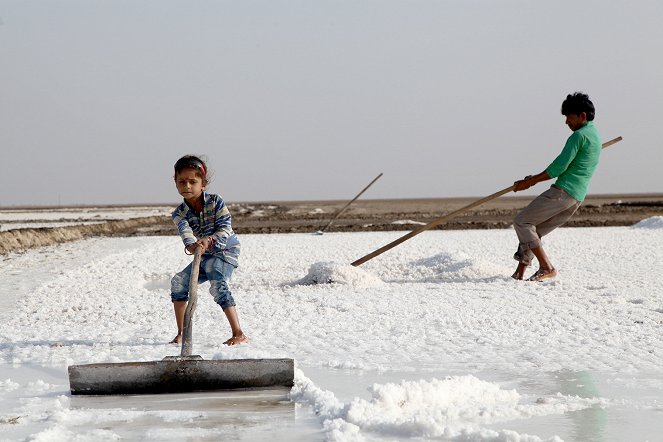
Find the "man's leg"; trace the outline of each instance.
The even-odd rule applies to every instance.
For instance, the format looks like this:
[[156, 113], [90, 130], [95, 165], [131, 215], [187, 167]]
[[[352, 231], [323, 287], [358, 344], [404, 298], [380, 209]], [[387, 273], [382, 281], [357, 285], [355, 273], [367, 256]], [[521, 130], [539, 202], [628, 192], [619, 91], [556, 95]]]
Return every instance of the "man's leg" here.
[[557, 276], [557, 272], [545, 252], [542, 246], [535, 248], [531, 249], [532, 252], [536, 257], [539, 263], [539, 268], [536, 273], [529, 278], [528, 277], [528, 281], [540, 281], [553, 278]]
[[[531, 251], [536, 257], [539, 263], [539, 270], [531, 277], [527, 280], [534, 281], [540, 281], [553, 278], [557, 276], [557, 272], [541, 245], [540, 247], [531, 249]], [[580, 204], [578, 201], [577, 203], [541, 224], [537, 228], [537, 233], [541, 238], [568, 221], [572, 215], [576, 212]]]
[[513, 275], [512, 276], [513, 279], [519, 280], [523, 280], [524, 278], [524, 274], [529, 264], [523, 263], [524, 262], [519, 262], [517, 267]]
[[548, 278], [556, 276], [556, 272], [553, 266], [542, 247], [541, 237], [547, 234], [567, 221], [576, 210], [580, 203], [565, 192], [555, 187], [551, 187], [534, 200], [518, 214], [514, 220], [514, 227], [519, 239], [519, 247], [514, 257], [520, 262], [512, 278], [517, 279], [523, 279], [526, 267], [531, 263], [532, 255], [536, 257], [540, 267], [536, 274], [549, 275]]
[[565, 210], [562, 211], [556, 215], [545, 221], [537, 225], [536, 229], [537, 235], [541, 238], [548, 234], [557, 228], [561, 226], [567, 222], [577, 210], [581, 203], [574, 200], [572, 200], [576, 202]]

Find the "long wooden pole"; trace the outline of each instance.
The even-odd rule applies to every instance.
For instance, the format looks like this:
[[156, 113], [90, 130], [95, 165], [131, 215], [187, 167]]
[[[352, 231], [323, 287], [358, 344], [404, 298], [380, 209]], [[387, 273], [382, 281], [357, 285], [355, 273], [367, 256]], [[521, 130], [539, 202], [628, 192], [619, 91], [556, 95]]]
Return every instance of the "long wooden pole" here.
[[197, 302], [198, 277], [201, 258], [203, 251], [202, 247], [197, 247], [194, 254], [194, 257], [190, 274], [189, 289], [188, 293], [189, 297], [183, 323], [181, 355], [183, 357], [192, 355], [193, 344], [192, 333], [192, 322]]
[[[429, 223], [414, 230], [392, 242], [357, 260], [351, 263], [352, 266], [358, 266], [402, 243], [424, 231], [429, 230], [454, 217], [471, 209], [501, 196], [514, 190], [515, 185], [510, 186], [484, 198], [476, 201], [455, 211], [445, 215]], [[621, 136], [602, 144], [602, 148], [608, 147], [622, 140]]]
[[362, 190], [357, 195], [335, 214], [335, 215], [322, 230], [319, 231], [319, 233], [324, 233], [339, 216], [355, 201], [369, 188], [384, 174], [381, 173], [376, 177]]

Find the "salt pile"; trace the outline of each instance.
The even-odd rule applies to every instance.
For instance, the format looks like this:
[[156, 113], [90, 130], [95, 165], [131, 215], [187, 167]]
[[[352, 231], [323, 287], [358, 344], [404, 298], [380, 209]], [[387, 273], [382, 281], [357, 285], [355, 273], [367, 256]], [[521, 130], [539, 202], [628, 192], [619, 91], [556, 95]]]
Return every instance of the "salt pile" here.
[[[551, 397], [534, 399], [521, 396], [516, 390], [501, 389], [497, 384], [481, 380], [473, 376], [452, 376], [442, 379], [403, 381], [399, 383], [375, 384], [368, 389], [372, 396], [369, 400], [356, 398], [347, 403], [339, 401], [332, 392], [320, 389], [299, 370], [290, 396], [292, 400], [312, 407], [322, 421], [330, 440], [364, 440], [361, 432], [401, 438], [458, 438], [458, 440], [540, 442], [541, 438], [506, 430], [499, 431], [487, 430], [485, 426], [514, 420], [582, 410], [594, 406], [607, 406], [606, 401], [598, 398], [583, 398], [558, 394]], [[551, 442], [562, 441], [558, 437], [544, 439]]]
[[344, 264], [336, 262], [318, 262], [311, 265], [307, 275], [296, 283], [300, 285], [329, 284], [336, 284], [347, 285], [355, 287], [373, 287], [385, 284], [382, 280], [375, 276], [358, 267], [355, 267], [349, 264]]
[[643, 220], [633, 226], [634, 228], [649, 229], [663, 229], [663, 216], [654, 216], [656, 217], [651, 217]]

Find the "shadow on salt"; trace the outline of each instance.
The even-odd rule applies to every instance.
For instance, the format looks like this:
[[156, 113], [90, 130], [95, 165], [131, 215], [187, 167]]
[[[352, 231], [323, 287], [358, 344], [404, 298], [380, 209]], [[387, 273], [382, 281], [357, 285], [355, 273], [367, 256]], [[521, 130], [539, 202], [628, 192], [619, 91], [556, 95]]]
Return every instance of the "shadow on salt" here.
[[[490, 283], [508, 280], [509, 269], [481, 259], [453, 255], [446, 253], [441, 253], [434, 256], [420, 259], [410, 262], [407, 270], [388, 282], [403, 282], [436, 283], [440, 282], [455, 283]], [[390, 275], [396, 276], [394, 271]]]
[[376, 276], [358, 267], [347, 264], [335, 262], [317, 262], [310, 266], [307, 276], [293, 283], [292, 285], [340, 284], [356, 287], [374, 287], [383, 285], [386, 283]]

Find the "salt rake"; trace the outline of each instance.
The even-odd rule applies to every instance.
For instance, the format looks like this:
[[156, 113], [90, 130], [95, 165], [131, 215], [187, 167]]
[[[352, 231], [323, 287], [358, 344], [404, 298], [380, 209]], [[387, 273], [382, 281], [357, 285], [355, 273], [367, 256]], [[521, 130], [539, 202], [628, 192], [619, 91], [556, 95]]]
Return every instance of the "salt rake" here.
[[377, 176], [364, 188], [351, 200], [344, 205], [340, 210], [339, 209], [325, 227], [315, 233], [321, 236], [343, 212], [355, 201], [375, 183], [378, 179], [382, 177], [383, 173], [381, 173]]
[[255, 359], [205, 360], [199, 355], [192, 355], [193, 342], [192, 335], [192, 321], [196, 306], [199, 269], [202, 252], [200, 246], [194, 254], [189, 289], [189, 301], [185, 312], [181, 351], [180, 356], [168, 356], [159, 361], [116, 363], [103, 363], [68, 366], [71, 395], [119, 395], [173, 393], [218, 390], [292, 387], [294, 378], [294, 360], [285, 358], [281, 359]]
[[[412, 231], [405, 235], [351, 263], [351, 265], [357, 267], [383, 253], [391, 249], [424, 231], [429, 230], [458, 215], [478, 206], [512, 191], [515, 189], [515, 184], [486, 197], [476, 201], [455, 211], [445, 215], [435, 220]], [[621, 136], [602, 144], [602, 148], [606, 148], [622, 140]]]

